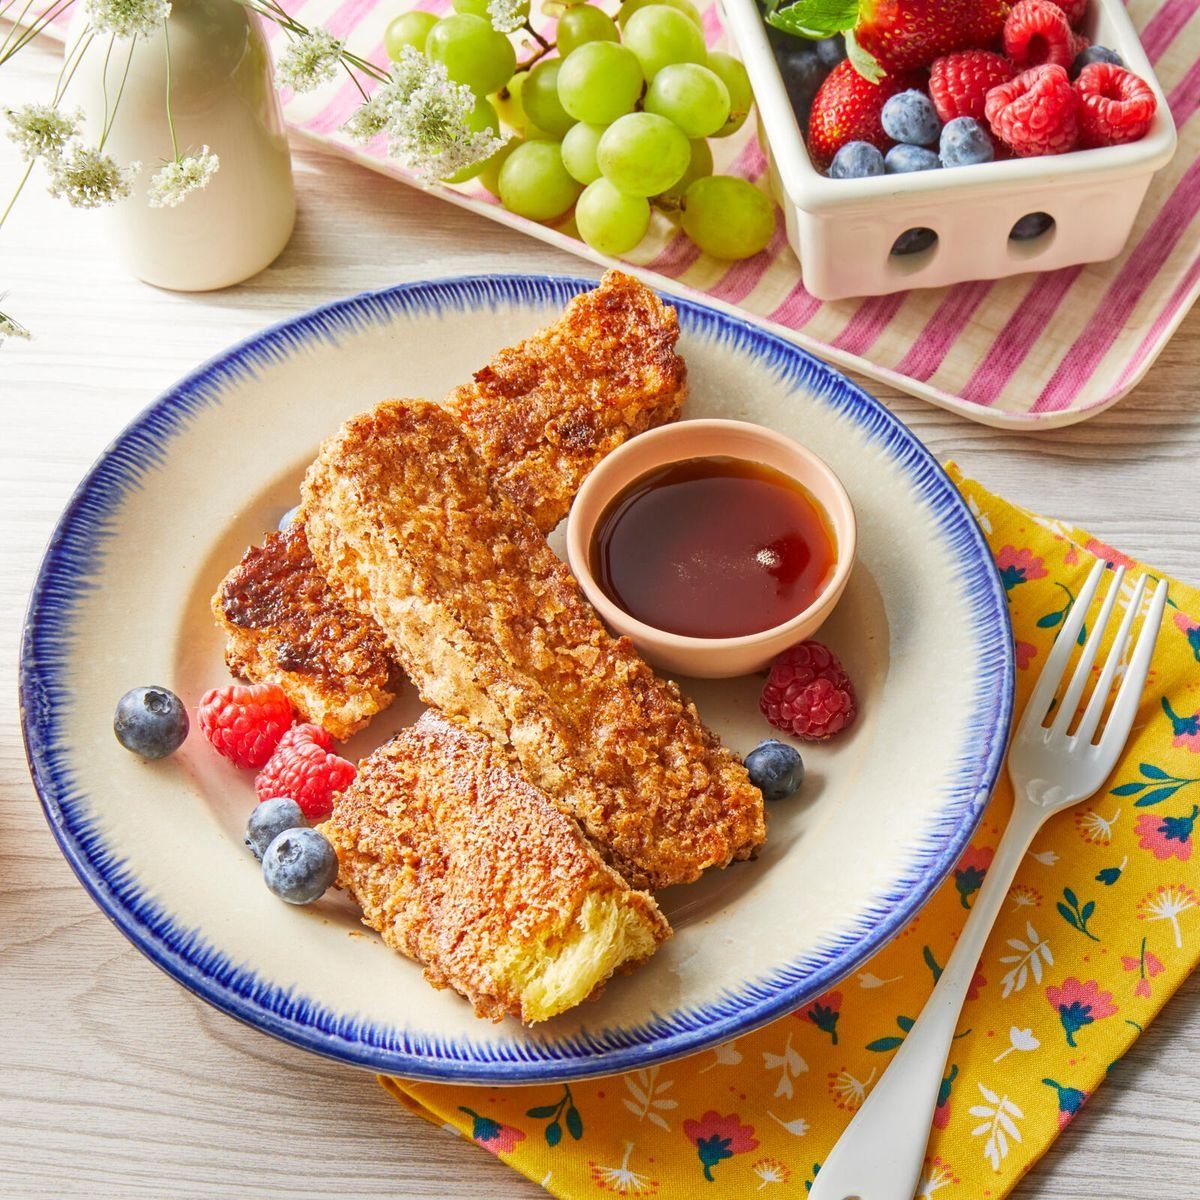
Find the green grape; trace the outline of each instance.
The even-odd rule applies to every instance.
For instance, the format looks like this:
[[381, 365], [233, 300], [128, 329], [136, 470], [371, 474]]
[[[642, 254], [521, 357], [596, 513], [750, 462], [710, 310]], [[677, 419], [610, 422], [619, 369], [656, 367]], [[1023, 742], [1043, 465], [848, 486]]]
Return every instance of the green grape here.
[[703, 28], [703, 21], [700, 11], [691, 0], [625, 0], [617, 15], [617, 24], [623, 28], [627, 20], [635, 12], [651, 4], [663, 4], [677, 9], [689, 17], [698, 27]]
[[[486, 99], [479, 97], [476, 101], [474, 108], [467, 118], [465, 123], [470, 130], [477, 132], [488, 130], [497, 135], [501, 132], [499, 118], [492, 104]], [[463, 169], [445, 178], [443, 182], [454, 183], [462, 183], [475, 177], [481, 173], [490, 159], [485, 159], [474, 165]]]
[[438, 19], [434, 14], [420, 11], [411, 11], [400, 15], [393, 19], [386, 28], [384, 40], [386, 52], [390, 60], [397, 61], [400, 57], [405, 46], [411, 46], [419, 51], [423, 51], [428, 33]]
[[570, 174], [582, 184], [587, 185], [599, 178], [601, 173], [597, 160], [597, 149], [600, 138], [604, 132], [603, 126], [579, 122], [571, 128], [562, 140], [561, 151], [564, 165]]
[[684, 196], [682, 224], [686, 235], [704, 252], [723, 259], [738, 259], [750, 257], [765, 248], [772, 236], [775, 224], [773, 207], [767, 196], [745, 180], [728, 176], [709, 176], [693, 182]]
[[549, 221], [561, 216], [571, 208], [580, 192], [580, 186], [568, 173], [563, 164], [559, 145], [553, 142], [538, 141], [523, 143], [508, 156], [500, 171], [499, 178], [500, 200], [509, 211], [536, 221]]
[[522, 142], [519, 137], [512, 137], [490, 158], [484, 164], [477, 179], [494, 197], [499, 198], [499, 175], [506, 160]]
[[456, 13], [438, 20], [426, 37], [425, 53], [431, 60], [443, 63], [451, 81], [469, 86], [477, 95], [483, 96], [497, 91], [508, 82], [515, 68], [515, 52], [508, 38], [494, 30], [485, 18], [470, 13]]
[[616, 188], [606, 178], [599, 178], [588, 185], [578, 199], [575, 213], [576, 225], [583, 240], [592, 248], [603, 254], [620, 255], [632, 250], [641, 241], [647, 230], [650, 218], [650, 205], [644, 197], [627, 195]]
[[584, 44], [595, 41], [619, 42], [620, 37], [617, 27], [610, 17], [594, 5], [583, 3], [567, 9], [559, 18], [556, 29], [556, 40], [559, 53], [564, 59], [575, 49]]
[[731, 103], [729, 117], [721, 128], [712, 136], [725, 137], [737, 132], [743, 125], [753, 104], [753, 95], [749, 77], [745, 67], [738, 59], [726, 53], [714, 51], [709, 56], [708, 66], [724, 83], [729, 94]]
[[573, 118], [595, 124], [607, 124], [632, 111], [642, 92], [643, 78], [637, 57], [626, 47], [612, 42], [599, 41], [586, 43], [563, 60], [557, 80], [558, 97], [565, 111]]
[[704, 64], [708, 57], [702, 30], [679, 10], [662, 4], [653, 4], [639, 9], [628, 18], [623, 28], [623, 43], [636, 55], [647, 81], [652, 81], [659, 70], [668, 65], [687, 62]]
[[627, 194], [638, 196], [657, 195], [674, 185], [688, 167], [691, 156], [691, 148], [687, 138], [679, 128], [666, 118], [650, 113], [640, 112], [624, 115], [606, 129], [600, 140], [597, 151], [597, 161], [605, 178]]
[[644, 101], [644, 110], [664, 116], [676, 123], [689, 138], [706, 138], [724, 126], [730, 114], [730, 97], [725, 85], [717, 75], [706, 67], [692, 63], [671, 64], [658, 72], [649, 88]]
[[522, 90], [529, 73], [525, 71], [515, 73], [505, 86], [501, 88], [492, 101], [502, 122], [517, 130], [523, 129], [528, 124], [522, 101]]
[[666, 208], [677, 208], [688, 188], [695, 180], [712, 174], [713, 160], [711, 149], [705, 139], [697, 139], [690, 142], [691, 154], [689, 164], [683, 175], [676, 183], [659, 195], [656, 199], [668, 202]]
[[[489, 0], [452, 0], [453, 9], [460, 13], [468, 13], [480, 16], [490, 21]], [[518, 11], [523, 19], [528, 17], [530, 10], [530, 0], [521, 0]]]
[[535, 125], [531, 122], [527, 122], [523, 135], [524, 140], [528, 142], [537, 141], [549, 141], [557, 143], [561, 142], [561, 135], [555, 135]]
[[555, 137], [561, 138], [576, 121], [567, 113], [559, 99], [557, 84], [562, 59], [549, 59], [540, 63], [531, 70], [522, 89], [522, 102], [528, 121]]

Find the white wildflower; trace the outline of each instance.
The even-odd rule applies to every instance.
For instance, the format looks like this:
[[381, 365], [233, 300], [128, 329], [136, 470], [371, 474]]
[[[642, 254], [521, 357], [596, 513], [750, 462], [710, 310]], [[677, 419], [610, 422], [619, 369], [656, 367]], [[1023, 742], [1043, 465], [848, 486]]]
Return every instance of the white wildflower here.
[[525, 21], [527, 8], [522, 0], [489, 0], [487, 11], [488, 17], [494, 29], [505, 34], [511, 33], [522, 27]]
[[51, 105], [29, 103], [18, 109], [5, 109], [4, 113], [9, 125], [8, 136], [17, 146], [23, 158], [30, 161], [40, 156], [53, 160], [60, 155], [72, 139], [78, 135], [84, 114], [78, 108], [71, 113], [63, 113]]
[[140, 163], [135, 162], [122, 167], [110, 156], [95, 148], [74, 144], [52, 163], [50, 170], [50, 191], [52, 195], [66, 199], [73, 207], [90, 208], [103, 206], [124, 198], [130, 194], [133, 179], [140, 169]]
[[24, 339], [28, 340], [31, 336], [27, 328], [15, 319], [0, 311], [0, 341], [8, 339]]
[[218, 155], [211, 153], [207, 145], [197, 154], [188, 155], [166, 164], [153, 174], [148, 189], [150, 207], [175, 207], [182, 203], [191, 192], [205, 188], [220, 166]]
[[491, 157], [504, 143], [488, 129], [475, 130], [469, 122], [477, 103], [471, 88], [450, 82], [444, 65], [431, 61], [411, 47], [405, 47], [400, 58], [393, 66], [391, 78], [381, 86], [345, 125], [345, 131], [362, 142], [386, 131], [389, 141], [389, 152], [426, 183], [443, 179]]
[[[434, 64], [412, 46], [403, 46], [400, 57], [392, 65], [390, 78], [376, 89], [367, 102], [360, 106], [343, 127], [344, 131], [357, 141], [366, 142], [390, 128], [399, 117], [415, 90], [421, 85], [434, 68]], [[442, 75], [448, 79], [442, 67]]]
[[121, 38], [131, 37], [140, 34], [148, 37], [161, 26], [171, 12], [170, 0], [86, 0], [86, 7], [91, 29], [98, 34], [112, 33]]
[[298, 93], [308, 92], [332, 80], [336, 73], [344, 44], [325, 28], [317, 27], [291, 41], [281, 56], [276, 71], [277, 81]]

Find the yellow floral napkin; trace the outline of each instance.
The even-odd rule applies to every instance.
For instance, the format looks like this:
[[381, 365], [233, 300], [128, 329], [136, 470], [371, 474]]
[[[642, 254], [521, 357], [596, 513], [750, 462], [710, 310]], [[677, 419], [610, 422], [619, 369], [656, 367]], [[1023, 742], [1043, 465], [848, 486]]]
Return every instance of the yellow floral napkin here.
[[[1142, 708], [1124, 758], [1103, 792], [1050, 821], [1027, 856], [980, 964], [946, 1069], [919, 1196], [972, 1199], [1002, 1197], [1042, 1154], [1196, 964], [1200, 949], [1200, 875], [1194, 850], [1200, 803], [1200, 592], [1174, 582]], [[665, 1200], [804, 1194], [828, 1151], [906, 1035], [948, 956], [986, 871], [1013, 801], [1006, 775], [969, 846], [951, 876], [909, 927], [861, 970], [792, 1015], [716, 1049], [655, 1068], [583, 1083], [500, 1088], [435, 1085], [385, 1078], [383, 1086], [420, 1115], [470, 1138], [559, 1197], [655, 1196]], [[1017, 651], [1018, 712], [1094, 558], [1139, 565], [1080, 530], [1030, 514], [949, 469], [987, 535], [1008, 593]]]

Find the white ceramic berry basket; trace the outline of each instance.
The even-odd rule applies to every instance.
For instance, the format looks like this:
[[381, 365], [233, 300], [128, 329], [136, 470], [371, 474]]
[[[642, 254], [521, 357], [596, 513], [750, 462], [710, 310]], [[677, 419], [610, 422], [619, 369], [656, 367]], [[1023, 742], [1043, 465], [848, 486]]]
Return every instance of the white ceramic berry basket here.
[[[728, 25], [750, 74], [759, 112], [760, 136], [768, 157], [771, 186], [785, 216], [788, 241], [799, 257], [805, 288], [821, 300], [889, 293], [1107, 260], [1122, 252], [1153, 174], [1171, 160], [1176, 144], [1176, 130], [1161, 89], [1120, 0], [1094, 0], [1082, 30], [1092, 41], [1114, 49], [1130, 69], [1147, 81], [1159, 100], [1151, 130], [1139, 142], [1066, 154], [899, 175], [843, 180], [828, 179], [812, 164], [770, 46], [756, 0], [723, 0]], [[938, 241], [920, 253], [893, 257], [889, 251], [900, 233], [918, 227], [933, 229]], [[1055, 224], [1039, 237], [1025, 241], [1010, 240], [1009, 233], [1018, 219], [1035, 212], [1049, 213]]]

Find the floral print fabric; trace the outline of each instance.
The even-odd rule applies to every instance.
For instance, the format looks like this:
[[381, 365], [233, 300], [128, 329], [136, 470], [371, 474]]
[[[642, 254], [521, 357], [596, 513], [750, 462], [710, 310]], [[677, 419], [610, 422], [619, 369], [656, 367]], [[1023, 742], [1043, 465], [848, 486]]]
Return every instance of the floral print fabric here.
[[[1151, 676], [1125, 757], [1100, 794], [1053, 819], [1038, 836], [1018, 876], [978, 968], [944, 1075], [919, 1197], [968, 1200], [1005, 1195], [1082, 1106], [1196, 963], [1200, 948], [1200, 857], [1194, 854], [1200, 805], [1200, 592], [1174, 582]], [[411, 1109], [472, 1139], [559, 1197], [654, 1196], [664, 1200], [805, 1194], [830, 1148], [910, 1030], [945, 962], [991, 861], [1013, 800], [1006, 774], [974, 837], [951, 875], [906, 931], [851, 977], [789, 1016], [732, 1043], [656, 1068], [584, 1083], [491, 1089], [382, 1080]], [[1007, 591], [1016, 645], [1018, 713], [1095, 557], [1137, 567], [1130, 559], [1077, 529], [1029, 514], [949, 468], [987, 536]]]

